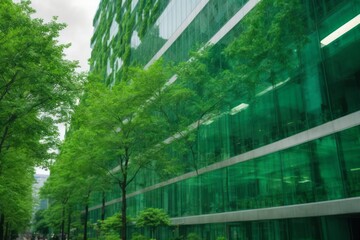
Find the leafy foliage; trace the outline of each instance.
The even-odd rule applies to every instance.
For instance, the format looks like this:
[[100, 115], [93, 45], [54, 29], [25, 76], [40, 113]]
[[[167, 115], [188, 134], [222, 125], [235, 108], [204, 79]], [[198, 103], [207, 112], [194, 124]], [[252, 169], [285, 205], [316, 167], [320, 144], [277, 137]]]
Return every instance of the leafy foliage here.
[[35, 232], [39, 233], [45, 236], [45, 235], [49, 234], [50, 230], [50, 228], [49, 224], [46, 219], [45, 212], [45, 210], [38, 210], [35, 214], [34, 220], [36, 224], [35, 225]]
[[136, 233], [132, 235], [131, 240], [146, 240], [148, 239], [144, 236], [140, 234]]
[[222, 236], [218, 237], [217, 236], [216, 240], [226, 240], [226, 238]]
[[[58, 134], [54, 124], [61, 121], [66, 121], [68, 115], [71, 111], [79, 92], [82, 81], [82, 76], [74, 73], [78, 63], [65, 60], [63, 51], [68, 45], [60, 45], [56, 39], [65, 25], [57, 23], [55, 18], [48, 24], [39, 19], [33, 19], [29, 16], [35, 11], [30, 8], [29, 0], [16, 4], [9, 0], [0, 1], [0, 150], [0, 212], [1, 218], [6, 219], [0, 223], [5, 224], [12, 230], [19, 230], [26, 227], [31, 217], [32, 204], [31, 189], [33, 182], [34, 166], [40, 166], [47, 167], [50, 160], [54, 159], [54, 152], [48, 149], [56, 149], [58, 144], [57, 138]], [[0, 226], [0, 230], [4, 230], [4, 226]]]
[[[107, 187], [114, 183], [118, 185], [123, 197], [122, 202], [126, 207], [126, 191], [129, 185], [144, 168], [153, 169], [155, 160], [171, 163], [167, 161], [166, 154], [160, 154], [162, 146], [158, 141], [168, 135], [164, 132], [164, 121], [160, 116], [152, 114], [157, 105], [146, 101], [161, 93], [166, 80], [169, 76], [167, 71], [162, 62], [158, 62], [147, 70], [136, 68], [130, 68], [132, 80], [122, 82], [110, 89], [100, 82], [95, 75], [90, 76], [90, 81], [86, 85], [84, 95], [72, 118], [72, 123], [65, 142], [61, 147], [61, 152], [51, 171], [51, 175], [42, 192], [52, 199], [67, 208], [76, 202], [80, 202], [87, 206], [90, 200], [91, 193], [95, 191], [106, 191]], [[122, 234], [127, 224], [126, 208], [121, 211], [122, 223]], [[87, 210], [85, 206], [85, 214], [84, 229], [86, 229]]]
[[152, 227], [165, 226], [169, 226], [171, 223], [169, 217], [166, 212], [162, 209], [154, 208], [148, 208], [140, 212], [136, 220], [136, 225], [139, 227]]
[[300, 61], [298, 53], [300, 48], [307, 42], [305, 24], [303, 4], [298, 0], [291, 1], [281, 0], [264, 0], [259, 3], [255, 9], [245, 17], [242, 31], [239, 35], [224, 51], [226, 57], [231, 60], [231, 64], [237, 77], [245, 86], [250, 98], [254, 96], [255, 87], [267, 80], [274, 85], [279, 81], [284, 80], [279, 73], [290, 73], [299, 67]]
[[155, 231], [157, 227], [162, 226], [168, 226], [171, 224], [170, 219], [168, 215], [163, 209], [155, 208], [148, 208], [140, 212], [136, 219], [135, 223], [137, 227], [149, 227], [151, 231], [151, 238], [154, 238]]
[[[132, 9], [132, 1], [120, 0], [115, 1], [102, 1], [94, 19], [96, 23], [101, 23], [100, 25], [96, 25], [95, 32], [91, 40], [93, 45], [92, 60], [99, 59], [96, 62], [92, 61], [93, 72], [100, 75], [103, 79], [101, 80], [107, 85], [112, 85], [114, 80], [117, 82], [125, 79], [131, 74], [128, 72], [132, 53], [131, 44], [132, 34], [136, 31], [140, 39], [143, 39], [148, 31], [150, 26], [152, 26], [161, 13], [161, 7], [167, 4], [168, 1], [140, 0], [134, 9]], [[108, 75], [107, 68], [109, 65], [114, 70], [120, 66], [115, 64], [117, 61], [117, 57], [121, 59], [123, 63], [120, 69], [114, 73]], [[111, 38], [109, 30], [112, 25], [114, 20], [118, 26], [118, 33], [115, 37]], [[110, 55], [110, 49], [114, 50], [118, 54]], [[105, 14], [103, 13], [109, 11], [113, 14]], [[107, 16], [116, 16], [114, 19]]]
[[121, 215], [118, 213], [117, 213], [112, 216], [109, 217], [104, 220], [99, 222], [100, 226], [100, 230], [102, 235], [114, 235], [114, 234], [119, 236], [119, 230], [121, 227], [122, 226], [121, 221]]
[[[189, 61], [180, 64], [176, 70], [177, 81], [173, 83], [167, 82], [174, 71], [160, 61], [154, 64], [147, 70], [128, 66], [131, 55], [129, 42], [135, 22], [130, 13], [131, 1], [125, 3], [126, 12], [120, 12], [115, 19], [119, 24], [120, 32], [115, 42], [100, 41], [99, 35], [109, 40], [109, 33], [106, 28], [113, 20], [98, 12], [97, 17], [106, 21], [107, 25], [99, 26], [94, 36], [93, 42], [97, 39], [93, 53], [93, 60], [97, 59], [102, 62], [96, 64], [86, 86], [84, 95], [72, 118], [71, 127], [53, 172], [56, 184], [51, 188], [51, 196], [61, 202], [62, 197], [69, 195], [75, 202], [80, 200], [84, 205], [88, 204], [90, 193], [96, 191], [106, 191], [106, 186], [116, 182], [121, 192], [121, 214], [109, 221], [110, 233], [107, 237], [112, 238], [121, 231], [122, 239], [126, 240], [127, 212], [127, 201], [126, 196], [129, 185], [138, 177], [139, 172], [157, 170], [156, 175], [167, 179], [201, 167], [197, 145], [200, 131], [203, 125], [230, 111], [234, 104], [234, 99], [244, 98], [253, 99], [259, 84], [268, 84], [275, 86], [277, 82], [282, 80], [284, 68], [289, 72], [294, 71], [302, 63], [297, 51], [306, 41], [304, 34], [305, 29], [298, 27], [298, 21], [303, 21], [300, 1], [264, 0], [244, 18], [246, 28], [242, 28], [242, 32], [224, 51], [224, 46], [209, 46], [193, 54]], [[105, 69], [111, 44], [120, 44], [113, 48], [118, 54], [112, 55], [110, 65], [112, 69], [115, 57], [120, 56], [124, 62], [121, 77], [115, 72], [117, 83], [113, 87], [108, 80], [114, 75], [106, 76]], [[149, 209], [139, 221], [138, 226], [147, 226], [153, 229], [159, 225], [167, 223], [164, 216], [158, 214], [154, 209]], [[151, 1], [139, 1], [139, 7], [144, 10], [144, 15], [151, 13]], [[142, 23], [135, 27], [141, 29], [140, 36], [144, 36], [148, 24], [144, 18]], [[189, 234], [188, 239], [201, 239], [195, 234]], [[288, 34], [288, 29], [297, 28], [296, 34]], [[105, 9], [108, 3], [104, 0], [100, 9]], [[122, 1], [115, 1], [118, 6], [122, 5]], [[77, 188], [77, 194], [70, 191]], [[117, 222], [121, 215], [121, 225]]]
[[186, 238], [188, 240], [201, 240], [201, 238], [198, 234], [194, 233], [189, 233]]

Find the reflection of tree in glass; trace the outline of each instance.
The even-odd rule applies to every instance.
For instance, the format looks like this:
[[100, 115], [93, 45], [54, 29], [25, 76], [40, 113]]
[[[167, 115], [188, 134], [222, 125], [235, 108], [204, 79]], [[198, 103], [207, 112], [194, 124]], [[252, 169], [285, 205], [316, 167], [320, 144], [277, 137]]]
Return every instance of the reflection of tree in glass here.
[[225, 50], [225, 55], [231, 59], [232, 66], [237, 74], [237, 78], [245, 82], [250, 92], [250, 96], [254, 96], [256, 87], [261, 80], [268, 81], [274, 86], [280, 81], [284, 80], [296, 70], [298, 69], [300, 64], [299, 53], [300, 48], [306, 43], [304, 8], [303, 4], [298, 0], [291, 1], [281, 0], [264, 0], [259, 3], [251, 13], [245, 18], [243, 23], [244, 29], [237, 39], [230, 44]]
[[244, 28], [237, 39], [230, 44], [224, 51], [226, 56], [230, 58], [231, 63], [235, 80], [239, 82], [239, 87], [245, 87], [248, 101], [253, 100], [257, 93], [264, 93], [264, 89], [271, 90], [274, 104], [274, 115], [276, 123], [274, 135], [277, 138], [283, 136], [283, 130], [277, 88], [298, 75], [301, 68], [300, 50], [306, 42], [305, 11], [304, 6], [300, 0], [289, 1], [283, 0], [263, 0], [255, 8], [244, 20], [243, 24]]

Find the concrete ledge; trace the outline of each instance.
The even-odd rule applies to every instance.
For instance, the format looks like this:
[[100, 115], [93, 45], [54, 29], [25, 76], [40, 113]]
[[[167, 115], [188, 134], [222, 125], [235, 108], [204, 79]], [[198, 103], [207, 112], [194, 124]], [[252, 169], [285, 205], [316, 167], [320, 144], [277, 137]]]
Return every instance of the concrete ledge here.
[[214, 223], [235, 222], [248, 221], [267, 220], [276, 219], [293, 218], [310, 217], [334, 215], [356, 213], [360, 213], [360, 197], [328, 201], [287, 206], [279, 207], [258, 209], [212, 214], [175, 218], [171, 219], [173, 225], [188, 225], [203, 224]]
[[[154, 185], [129, 194], [126, 196], [128, 198], [159, 188], [206, 173], [242, 162], [250, 160], [283, 150], [330, 135], [356, 126], [360, 126], [360, 111], [358, 111], [345, 116], [310, 129], [291, 136], [270, 144], [233, 157], [223, 161], [215, 163], [206, 167], [199, 169], [198, 172], [194, 171], [182, 175]], [[121, 198], [119, 198], [106, 203], [106, 205], [110, 205], [114, 203], [121, 202]], [[101, 207], [101, 205], [97, 205], [89, 209], [94, 210]]]

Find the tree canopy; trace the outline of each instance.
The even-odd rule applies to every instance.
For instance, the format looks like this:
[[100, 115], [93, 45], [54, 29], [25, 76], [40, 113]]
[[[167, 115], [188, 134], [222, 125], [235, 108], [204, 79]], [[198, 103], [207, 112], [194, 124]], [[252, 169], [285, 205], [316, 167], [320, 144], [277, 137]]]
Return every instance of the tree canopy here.
[[32, 19], [31, 14], [35, 11], [29, 7], [30, 2], [26, 1], [16, 4], [9, 0], [2, 0], [0, 4], [0, 213], [1, 217], [0, 226], [0, 239], [11, 229], [18, 230], [25, 227], [31, 216], [32, 204], [31, 191], [35, 166], [48, 166], [49, 160], [54, 159], [54, 152], [49, 149], [56, 149], [58, 142], [58, 136], [57, 129], [54, 124], [60, 121], [65, 121], [72, 109], [80, 89], [82, 79], [81, 75], [76, 73], [77, 62], [65, 60], [64, 50], [68, 45], [59, 44], [57, 40], [59, 33], [66, 25], [57, 23], [55, 18], [50, 23], [45, 23], [40, 19]]
[[149, 227], [166, 226], [170, 225], [170, 221], [169, 217], [163, 209], [153, 208], [147, 208], [140, 212], [136, 220], [136, 225], [139, 227], [144, 227], [148, 226]]

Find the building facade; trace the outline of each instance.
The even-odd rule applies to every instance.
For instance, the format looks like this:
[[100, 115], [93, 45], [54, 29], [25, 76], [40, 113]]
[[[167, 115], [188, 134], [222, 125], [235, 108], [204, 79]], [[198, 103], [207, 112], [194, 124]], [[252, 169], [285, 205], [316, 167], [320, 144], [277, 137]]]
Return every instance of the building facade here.
[[[159, 229], [157, 239], [174, 239], [194, 232], [203, 239], [214, 240], [221, 236], [231, 239], [360, 239], [360, 211], [360, 0], [308, 0], [302, 1], [260, 0], [102, 0], [94, 20], [94, 34], [92, 40], [91, 70], [100, 74], [108, 85], [113, 85], [122, 78], [131, 64], [140, 64], [146, 68], [159, 58], [176, 63], [190, 61], [192, 51], [199, 51], [208, 45], [212, 52], [209, 70], [216, 72], [223, 70], [231, 73], [231, 77], [239, 80], [238, 88], [227, 94], [230, 100], [226, 111], [200, 127], [196, 142], [196, 157], [198, 169], [189, 167], [182, 173], [165, 180], [149, 173], [140, 175], [128, 191], [128, 214], [133, 216], [146, 207], [164, 208], [172, 218], [173, 228]], [[106, 194], [106, 215], [111, 216], [121, 207], [120, 197], [114, 185], [114, 191]], [[90, 214], [92, 223], [101, 217], [101, 194], [94, 195]], [[178, 156], [180, 161], [186, 161], [187, 156]]]

